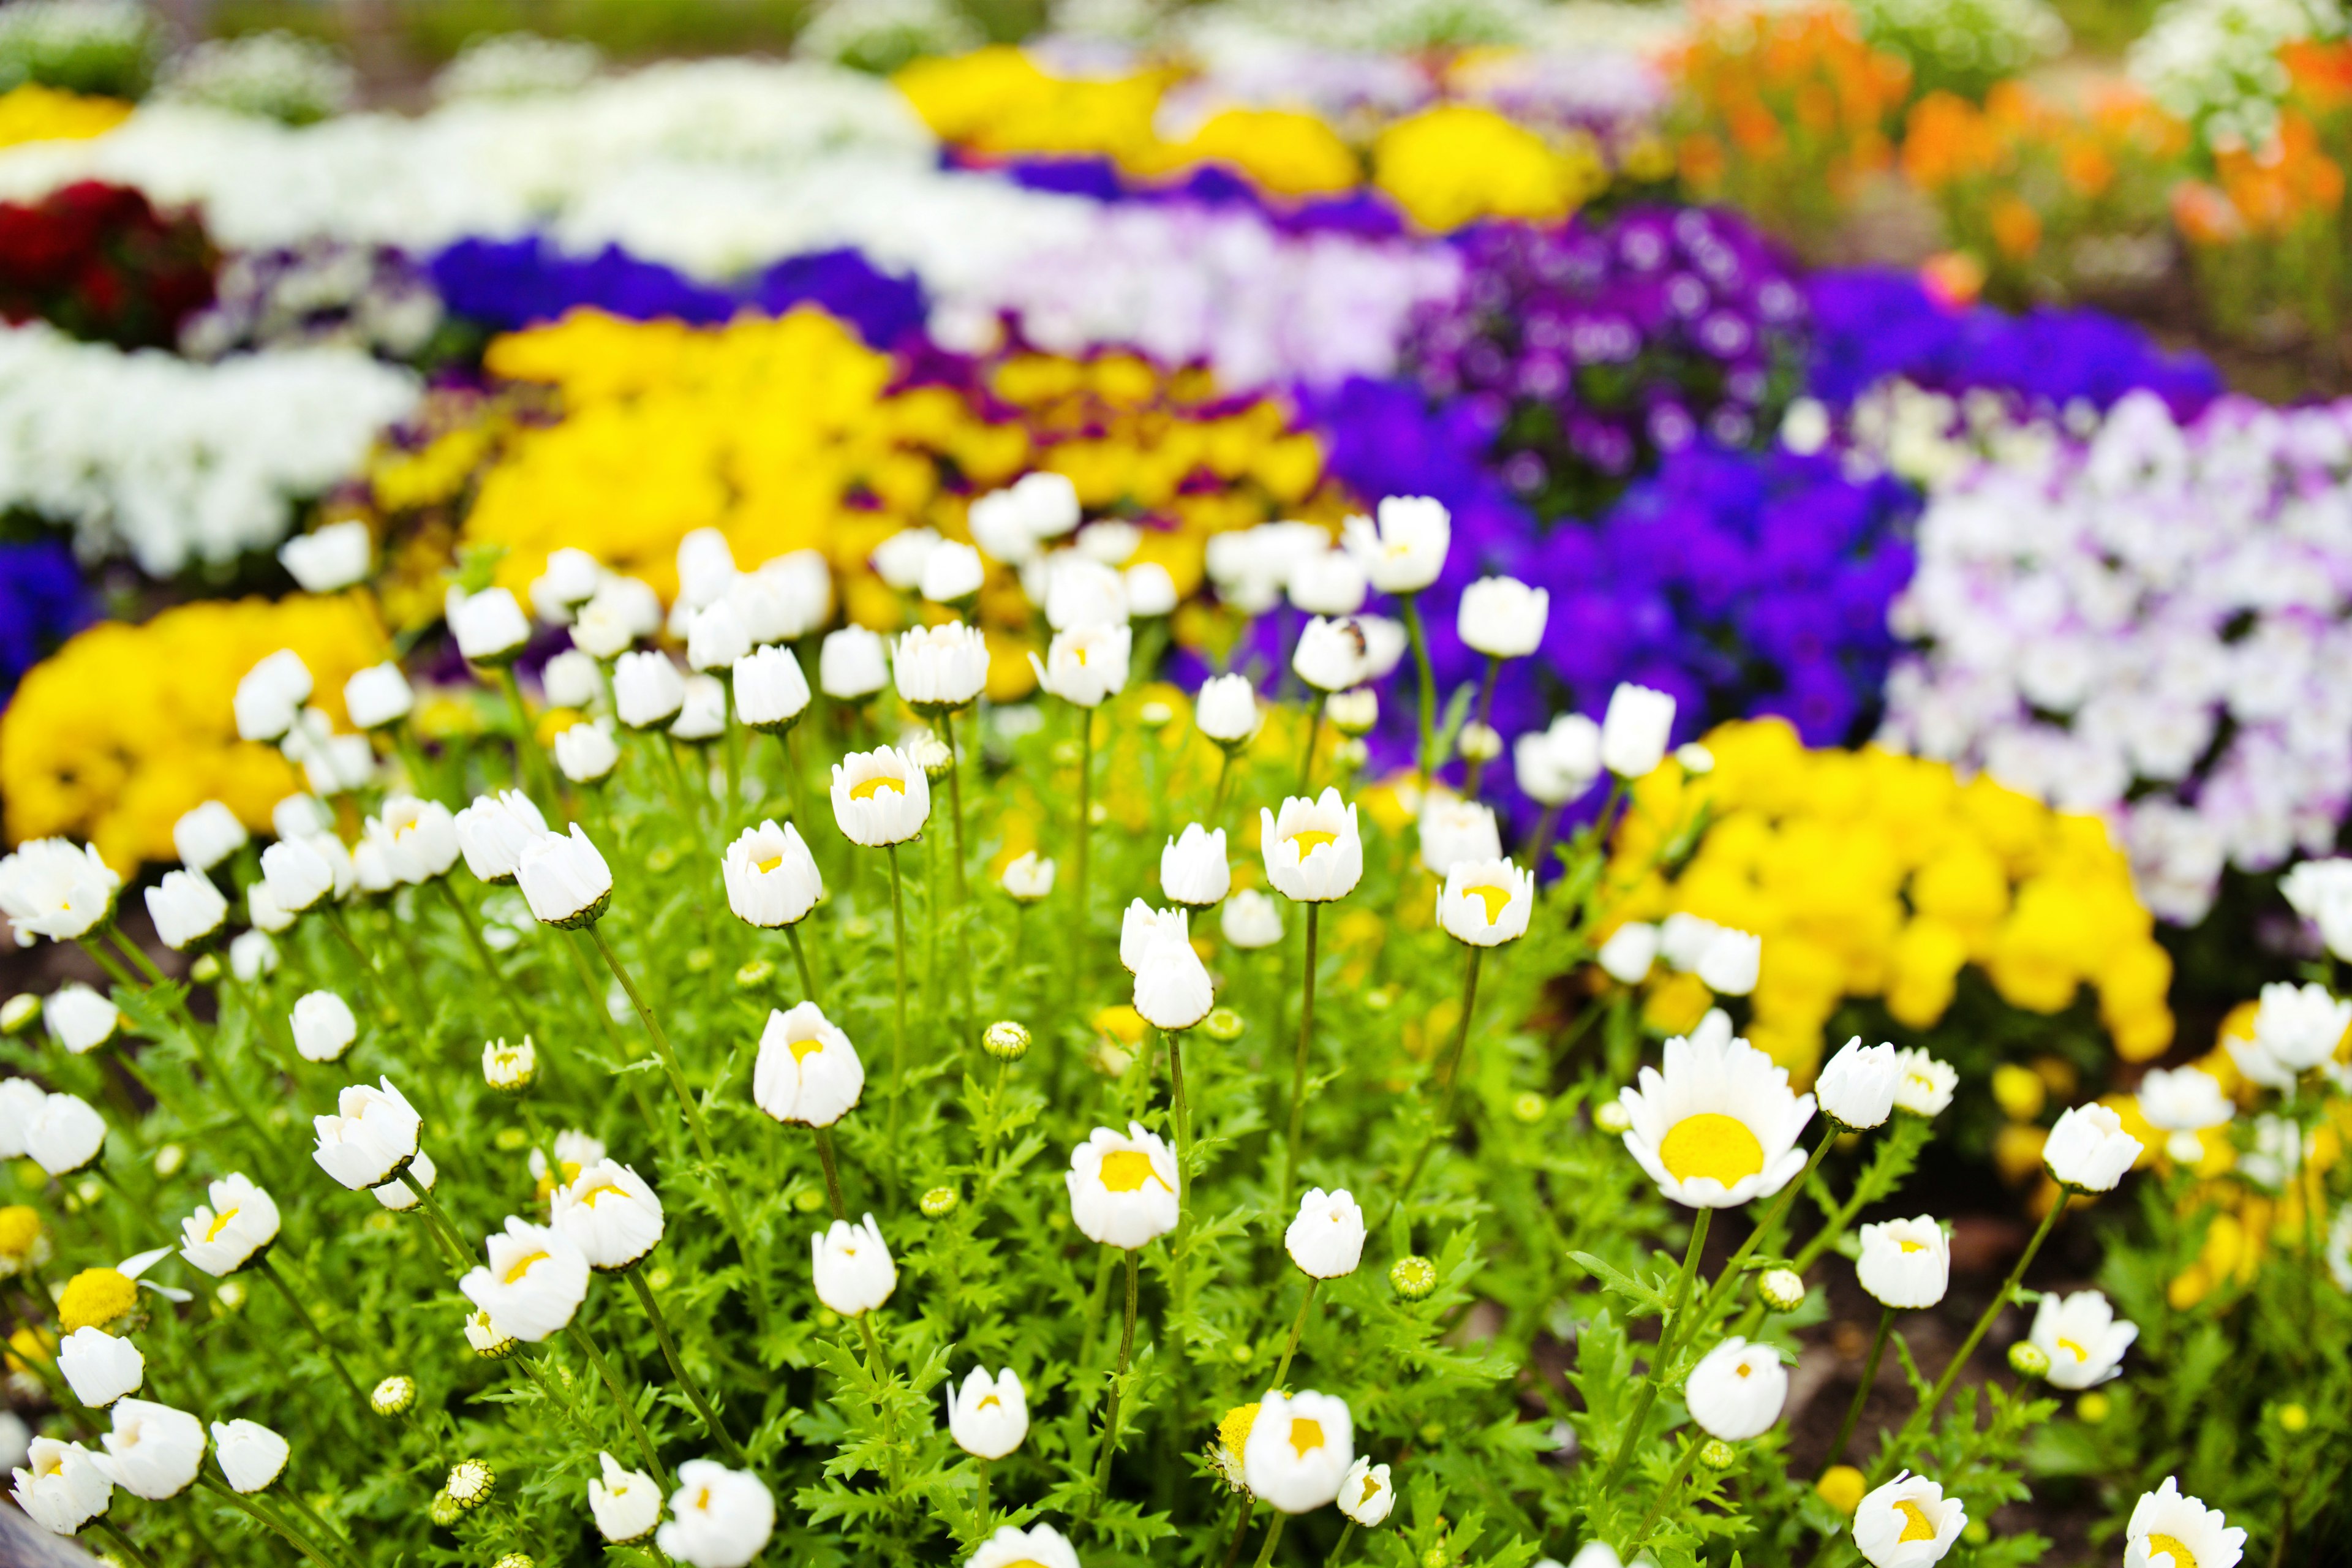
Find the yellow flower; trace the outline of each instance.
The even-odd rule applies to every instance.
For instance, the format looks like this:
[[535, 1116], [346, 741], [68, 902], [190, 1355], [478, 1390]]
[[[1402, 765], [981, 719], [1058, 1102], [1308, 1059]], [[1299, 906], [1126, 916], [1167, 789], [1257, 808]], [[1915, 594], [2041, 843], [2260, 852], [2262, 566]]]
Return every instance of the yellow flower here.
[[114, 1268], [101, 1267], [81, 1270], [69, 1280], [57, 1300], [59, 1330], [68, 1335], [84, 1327], [104, 1327], [129, 1313], [137, 1303], [137, 1285]]
[[1360, 183], [1362, 172], [1356, 155], [1329, 126], [1313, 115], [1285, 110], [1227, 109], [1212, 116], [1185, 142], [1171, 151], [1183, 163], [1217, 163], [1232, 166], [1256, 185], [1276, 195], [1297, 196], [1334, 194], [1350, 190]]
[[81, 96], [27, 82], [0, 96], [0, 148], [42, 140], [78, 140], [93, 138], [111, 130], [131, 115], [134, 105], [110, 98]]
[[1605, 171], [1587, 146], [1562, 151], [1491, 110], [1458, 103], [1439, 105], [1390, 124], [1373, 144], [1374, 182], [1423, 227], [1444, 232], [1482, 218], [1499, 217], [1553, 223], [1566, 217], [1606, 183]]

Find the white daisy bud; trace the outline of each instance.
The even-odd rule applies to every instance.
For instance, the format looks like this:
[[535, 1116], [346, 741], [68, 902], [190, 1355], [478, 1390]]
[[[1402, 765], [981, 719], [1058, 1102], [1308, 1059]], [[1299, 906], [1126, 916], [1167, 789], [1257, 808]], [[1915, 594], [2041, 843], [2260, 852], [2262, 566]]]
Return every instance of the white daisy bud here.
[[1454, 939], [1475, 947], [1495, 947], [1524, 936], [1529, 925], [1535, 895], [1534, 873], [1517, 868], [1509, 859], [1498, 858], [1464, 858], [1452, 864], [1436, 896], [1436, 921]]
[[1459, 602], [1457, 622], [1461, 640], [1471, 648], [1492, 658], [1522, 658], [1533, 653], [1541, 642], [1548, 619], [1549, 594], [1508, 577], [1489, 577], [1474, 583], [1465, 589]]
[[1318, 902], [1337, 900], [1353, 890], [1363, 873], [1363, 846], [1354, 805], [1343, 805], [1337, 790], [1328, 786], [1315, 800], [1293, 795], [1283, 800], [1279, 814], [1261, 808], [1261, 851], [1267, 878], [1276, 890], [1295, 901]]
[[1601, 727], [1583, 714], [1567, 713], [1555, 718], [1548, 730], [1521, 733], [1513, 743], [1514, 771], [1520, 790], [1542, 806], [1561, 805], [1583, 795], [1603, 770], [1601, 759]]
[[1028, 657], [1041, 689], [1076, 706], [1092, 709], [1125, 688], [1129, 677], [1132, 643], [1132, 629], [1123, 620], [1116, 624], [1089, 624], [1055, 634], [1044, 662], [1033, 652]]
[[306, 594], [331, 594], [362, 580], [370, 569], [373, 546], [368, 523], [354, 520], [323, 526], [309, 533], [289, 538], [278, 551], [278, 559]]
[[1342, 1514], [1364, 1529], [1377, 1528], [1386, 1521], [1393, 1508], [1394, 1495], [1389, 1465], [1372, 1465], [1368, 1456], [1360, 1456], [1343, 1479], [1337, 1504]]
[[825, 637], [820, 649], [820, 686], [828, 696], [840, 700], [860, 700], [881, 689], [887, 681], [883, 639], [866, 627], [853, 625], [832, 631]]
[[1019, 1447], [1028, 1430], [1029, 1420], [1024, 1387], [1009, 1365], [992, 1378], [983, 1368], [974, 1367], [960, 1390], [950, 1382], [946, 1394], [950, 1432], [960, 1447], [980, 1458], [1001, 1459]]
[[160, 939], [174, 951], [184, 950], [190, 943], [209, 936], [220, 927], [227, 912], [226, 900], [207, 879], [196, 873], [183, 869], [167, 872], [157, 886], [145, 889], [144, 900]]
[[571, 783], [582, 784], [597, 782], [607, 776], [618, 762], [620, 753], [608, 719], [599, 719], [570, 724], [554, 736], [551, 749], [558, 767]]
[[1902, 1073], [1895, 1090], [1895, 1102], [1898, 1110], [1932, 1119], [1949, 1105], [1958, 1083], [1957, 1070], [1923, 1048], [1906, 1048], [1897, 1053]]
[[923, 598], [930, 602], [944, 605], [960, 603], [978, 594], [985, 581], [985, 568], [979, 552], [969, 544], [951, 541], [942, 542], [925, 558], [918, 587]]
[[2095, 1103], [2066, 1110], [2053, 1126], [2042, 1152], [2045, 1166], [2060, 1185], [2086, 1194], [2111, 1191], [2138, 1158], [2144, 1146], [2123, 1130], [2121, 1118], [2112, 1108]]
[[1285, 589], [1293, 605], [1311, 616], [1336, 618], [1354, 616], [1362, 609], [1369, 591], [1369, 580], [1354, 557], [1343, 550], [1331, 549], [1302, 555], [1290, 563]]
[[65, 1336], [58, 1345], [57, 1364], [79, 1403], [96, 1410], [138, 1392], [143, 1381], [143, 1355], [128, 1338], [114, 1336], [96, 1327], [84, 1326]]
[[536, 613], [549, 624], [563, 624], [571, 619], [575, 607], [591, 600], [599, 589], [604, 573], [594, 557], [580, 548], [563, 547], [549, 552], [541, 574], [532, 580], [527, 592]]
[[1307, 685], [1323, 693], [1335, 694], [1353, 689], [1371, 679], [1370, 642], [1362, 619], [1353, 616], [1332, 619], [1318, 616], [1307, 624], [1293, 652], [1292, 669]]
[[1216, 676], [1203, 683], [1195, 698], [1194, 722], [1202, 734], [1217, 744], [1231, 749], [1246, 744], [1256, 733], [1264, 720], [1254, 688], [1246, 677], [1236, 674]]
[[1077, 552], [1060, 552], [1047, 558], [1044, 609], [1048, 626], [1056, 633], [1126, 626], [1130, 617], [1122, 574], [1111, 566]]
[[488, 1315], [496, 1331], [535, 1344], [563, 1330], [572, 1321], [585, 1295], [590, 1268], [584, 1253], [562, 1230], [508, 1216], [503, 1231], [486, 1237], [487, 1267], [477, 1266], [460, 1279], [460, 1290]]
[[856, 1317], [886, 1304], [896, 1287], [897, 1272], [891, 1255], [870, 1212], [856, 1226], [837, 1219], [824, 1231], [812, 1236], [813, 1270], [816, 1295], [825, 1307], [845, 1317]]
[[593, 1163], [553, 1194], [551, 1225], [579, 1248], [592, 1268], [604, 1272], [623, 1271], [640, 1262], [661, 1240], [665, 1227], [663, 1209], [657, 1195], [632, 1167], [606, 1159]]
[[663, 1554], [690, 1568], [742, 1568], [761, 1552], [774, 1529], [774, 1503], [767, 1488], [751, 1472], [732, 1470], [709, 1459], [695, 1459], [677, 1468], [678, 1487], [670, 1500], [671, 1520], [659, 1527], [655, 1543]]
[[176, 819], [173, 830], [174, 849], [184, 866], [193, 870], [206, 871], [244, 847], [250, 840], [244, 824], [226, 805], [217, 800], [207, 800]]
[[290, 1014], [291, 1033], [299, 1053], [306, 1060], [323, 1064], [337, 1061], [355, 1040], [358, 1024], [348, 1004], [336, 993], [321, 990], [306, 994], [297, 1001]]
[[763, 1029], [754, 1068], [753, 1099], [763, 1111], [781, 1121], [830, 1127], [859, 1102], [865, 1081], [862, 1063], [847, 1036], [831, 1022], [814, 1003], [803, 1002], [786, 1011], [772, 1010]]
[[1011, 1526], [1001, 1527], [967, 1559], [962, 1568], [1080, 1568], [1078, 1556], [1067, 1540], [1049, 1525], [1038, 1524], [1025, 1531]]
[[924, 563], [942, 541], [938, 531], [925, 526], [903, 529], [877, 544], [868, 558], [877, 574], [894, 592], [913, 593], [920, 587]]
[[1855, 1545], [1873, 1568], [1929, 1568], [1948, 1553], [1968, 1522], [1965, 1510], [1958, 1497], [1946, 1498], [1939, 1484], [1905, 1470], [1893, 1480], [1864, 1495], [1856, 1510], [1851, 1527]]
[[408, 716], [414, 706], [414, 691], [398, 664], [390, 660], [360, 670], [348, 679], [343, 692], [347, 713], [353, 725], [365, 731], [389, 726]]
[[1305, 1513], [1337, 1500], [1354, 1460], [1350, 1415], [1344, 1400], [1310, 1390], [1291, 1394], [1270, 1391], [1262, 1401], [1243, 1448], [1243, 1472], [1248, 1490], [1284, 1513]]
[[1391, 595], [1417, 593], [1432, 585], [1442, 571], [1450, 547], [1450, 514], [1440, 502], [1426, 497], [1388, 497], [1376, 509], [1377, 522], [1360, 516], [1347, 519], [1342, 540], [1375, 588]]
[[70, 1536], [108, 1510], [113, 1488], [111, 1478], [97, 1467], [95, 1456], [79, 1443], [66, 1443], [44, 1436], [32, 1439], [27, 1455], [27, 1467], [14, 1470], [14, 1500], [32, 1520], [55, 1534]]
[[80, 1171], [98, 1160], [102, 1152], [107, 1129], [99, 1112], [80, 1098], [65, 1092], [46, 1095], [39, 1109], [26, 1120], [23, 1131], [25, 1151], [50, 1177], [60, 1177]]
[[810, 689], [793, 651], [780, 645], [760, 647], [736, 662], [732, 669], [733, 695], [739, 719], [748, 728], [763, 732], [776, 732], [788, 728], [801, 717], [811, 700]]
[[1664, 692], [1625, 682], [1615, 687], [1601, 724], [1600, 754], [1603, 766], [1622, 779], [1639, 778], [1654, 770], [1664, 759], [1675, 713], [1675, 700]]
[[727, 710], [727, 691], [725, 683], [713, 675], [698, 673], [688, 677], [684, 683], [684, 697], [678, 714], [669, 727], [669, 733], [677, 739], [693, 742], [707, 742], [717, 739], [725, 731]]
[[541, 686], [547, 702], [558, 708], [584, 710], [594, 704], [604, 689], [601, 672], [597, 659], [574, 647], [551, 657], [541, 671]]
[[1378, 721], [1379, 706], [1377, 695], [1369, 686], [1332, 695], [1326, 703], [1325, 717], [1341, 734], [1353, 738], [1369, 733]]
[[1748, 995], [1755, 988], [1760, 971], [1761, 939], [1750, 933], [1727, 928], [1718, 931], [1702, 953], [1694, 970], [1702, 983], [1719, 996]]
[[1160, 858], [1160, 877], [1163, 893], [1175, 904], [1203, 908], [1221, 902], [1230, 890], [1231, 879], [1224, 829], [1207, 830], [1196, 823], [1187, 825], [1180, 836], [1167, 839]]
[[440, 803], [404, 795], [389, 796], [368, 826], [368, 838], [380, 847], [398, 880], [417, 886], [449, 872], [458, 858], [461, 848], [456, 816]]
[[1285, 1247], [1295, 1266], [1318, 1280], [1336, 1279], [1353, 1273], [1360, 1264], [1366, 1237], [1366, 1222], [1362, 1210], [1348, 1191], [1313, 1188], [1301, 1197], [1298, 1211], [1285, 1233]]
[[813, 857], [793, 824], [779, 828], [772, 820], [764, 820], [758, 827], [747, 829], [730, 845], [723, 858], [722, 873], [730, 908], [739, 918], [756, 927], [772, 928], [797, 923], [811, 912], [823, 891], [822, 877]]
[[351, 1190], [377, 1187], [390, 1180], [417, 1155], [421, 1117], [386, 1077], [380, 1079], [381, 1089], [354, 1084], [341, 1089], [336, 1113], [313, 1118], [317, 1142], [313, 1158], [327, 1173]]
[[1157, 562], [1147, 561], [1129, 565], [1123, 573], [1123, 583], [1130, 615], [1139, 620], [1171, 616], [1179, 604], [1179, 595], [1175, 582], [1166, 566]]
[[935, 626], [917, 626], [898, 637], [893, 653], [893, 679], [900, 698], [919, 711], [934, 712], [961, 708], [976, 700], [985, 688], [990, 660], [985, 637], [978, 628], [957, 621]]
[[475, 664], [497, 664], [509, 662], [521, 652], [530, 637], [530, 625], [511, 592], [502, 587], [493, 587], [462, 598], [447, 608], [447, 619], [463, 658]]
[[652, 1534], [661, 1519], [663, 1508], [660, 1489], [649, 1474], [623, 1468], [609, 1452], [599, 1452], [602, 1479], [589, 1480], [587, 1490], [591, 1512], [599, 1533], [611, 1544], [625, 1545], [639, 1542]]
[[1148, 943], [1136, 971], [1131, 1005], [1146, 1022], [1164, 1030], [1188, 1029], [1204, 1018], [1214, 1004], [1211, 978], [1196, 952], [1180, 931], [1162, 931]]
[[1696, 1364], [1686, 1381], [1684, 1398], [1695, 1422], [1711, 1436], [1727, 1442], [1740, 1442], [1760, 1436], [1780, 1419], [1790, 1384], [1786, 1369], [1772, 1348], [1732, 1335], [1719, 1343]]
[[240, 933], [229, 945], [230, 972], [241, 982], [250, 983], [277, 969], [279, 960], [276, 944], [264, 931], [257, 930]]
[[1181, 909], [1157, 910], [1139, 898], [1132, 900], [1123, 915], [1119, 949], [1120, 962], [1132, 973], [1139, 971], [1152, 942], [1164, 931], [1180, 940], [1189, 940], [1189, 913]]
[[1034, 904], [1051, 895], [1054, 888], [1056, 866], [1052, 858], [1040, 857], [1032, 849], [1007, 862], [1001, 878], [1001, 884], [1007, 894], [1018, 902]]
[[120, 1024], [120, 1012], [112, 1001], [84, 984], [71, 983], [60, 987], [47, 998], [43, 1015], [48, 1033], [65, 1050], [77, 1055], [88, 1053], [113, 1037]]
[[1860, 1252], [1856, 1266], [1859, 1283], [1882, 1305], [1901, 1310], [1921, 1310], [1937, 1305], [1947, 1291], [1949, 1269], [1948, 1239], [1940, 1226], [1929, 1215], [1863, 1226], [1859, 1232]]
[[667, 723], [678, 713], [686, 699], [685, 679], [667, 655], [656, 650], [622, 653], [615, 665], [613, 679], [615, 710], [622, 722], [638, 731]]
[[241, 1173], [234, 1173], [208, 1184], [209, 1205], [200, 1205], [182, 1224], [184, 1241], [180, 1255], [192, 1266], [215, 1278], [225, 1278], [247, 1267], [278, 1237], [280, 1213], [268, 1193]]
[[535, 1044], [527, 1034], [519, 1044], [509, 1045], [503, 1037], [485, 1043], [482, 1063], [485, 1083], [492, 1089], [508, 1094], [518, 1094], [528, 1089], [538, 1076], [538, 1065]]
[[131, 1494], [153, 1502], [176, 1496], [194, 1483], [206, 1450], [205, 1426], [194, 1415], [169, 1405], [126, 1397], [113, 1405], [111, 1429], [101, 1436], [107, 1452], [93, 1460], [114, 1483]]
[[334, 863], [325, 853], [318, 837], [278, 841], [263, 849], [261, 861], [264, 882], [276, 907], [291, 914], [302, 913], [333, 893], [337, 883]]
[[1895, 1048], [1887, 1043], [1865, 1047], [1856, 1036], [1836, 1053], [1822, 1069], [1815, 1084], [1816, 1100], [1824, 1114], [1848, 1131], [1868, 1130], [1884, 1124], [1892, 1113], [1903, 1067]]
[[1236, 891], [1225, 900], [1220, 912], [1220, 930], [1225, 940], [1238, 949], [1254, 950], [1269, 946], [1282, 940], [1281, 914], [1275, 900], [1261, 890], [1252, 889]]
[[232, 701], [239, 738], [249, 742], [276, 742], [293, 729], [312, 690], [312, 676], [299, 656], [290, 649], [280, 649], [260, 659], [240, 680]]
[[406, 1213], [421, 1206], [420, 1192], [429, 1193], [436, 1189], [437, 1171], [428, 1152], [420, 1149], [400, 1177], [373, 1186], [372, 1194], [382, 1207], [393, 1212]]
[[1759, 1295], [1770, 1309], [1779, 1312], [1792, 1312], [1801, 1306], [1807, 1294], [1803, 1279], [1793, 1268], [1780, 1268], [1766, 1270], [1759, 1279]]
[[571, 825], [569, 837], [547, 834], [524, 850], [515, 875], [533, 915], [545, 923], [571, 929], [594, 922], [609, 903], [613, 884], [610, 868], [577, 823]]
[[251, 1420], [237, 1419], [225, 1423], [214, 1422], [211, 1428], [217, 1460], [230, 1485], [239, 1493], [251, 1494], [266, 1490], [282, 1473], [291, 1454], [288, 1441], [273, 1430]]
[[839, 827], [853, 843], [867, 847], [881, 847], [904, 842], [919, 834], [928, 818], [930, 802], [929, 784], [922, 768], [902, 750], [886, 747], [868, 752], [850, 753], [831, 769], [831, 800]]
[[2352, 1030], [2352, 1001], [2338, 1001], [2324, 985], [2273, 983], [2263, 985], [2252, 1027], [2256, 1044], [2291, 1074], [2299, 1074], [2332, 1061], [2347, 1030]]
[[751, 651], [752, 640], [735, 605], [723, 597], [696, 611], [688, 636], [688, 659], [692, 669], [704, 673], [722, 667], [730, 667]]

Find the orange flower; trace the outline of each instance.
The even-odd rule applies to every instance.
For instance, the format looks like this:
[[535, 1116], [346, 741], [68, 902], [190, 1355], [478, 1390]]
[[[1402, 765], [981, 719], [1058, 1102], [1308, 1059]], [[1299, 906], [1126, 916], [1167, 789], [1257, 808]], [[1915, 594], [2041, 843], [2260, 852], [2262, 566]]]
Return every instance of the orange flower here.
[[2040, 247], [2042, 230], [2042, 219], [2032, 207], [2014, 195], [2003, 194], [1993, 202], [1989, 216], [1995, 242], [2005, 256], [2021, 260], [2032, 256]]

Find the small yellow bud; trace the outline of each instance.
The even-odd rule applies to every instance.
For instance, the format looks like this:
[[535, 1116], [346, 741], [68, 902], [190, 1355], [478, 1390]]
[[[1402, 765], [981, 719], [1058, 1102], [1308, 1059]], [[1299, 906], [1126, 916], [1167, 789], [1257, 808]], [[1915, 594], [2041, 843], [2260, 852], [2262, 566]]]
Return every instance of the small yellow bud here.
[[753, 990], [764, 985], [772, 977], [774, 972], [773, 965], [765, 958], [754, 958], [740, 966], [735, 975], [735, 983], [740, 989]]
[[709, 972], [716, 963], [716, 955], [712, 949], [705, 946], [698, 946], [688, 951], [685, 956], [685, 965], [688, 972], [698, 974]]
[[1223, 1043], [1229, 1043], [1239, 1038], [1244, 1028], [1244, 1021], [1240, 1014], [1229, 1007], [1213, 1007], [1204, 1020], [1202, 1027], [1210, 1037]]
[[1407, 1301], [1421, 1301], [1433, 1293], [1437, 1284], [1437, 1273], [1433, 1263], [1423, 1256], [1409, 1255], [1392, 1265], [1389, 1276], [1391, 1286], [1399, 1297]]
[[218, 956], [208, 952], [199, 956], [191, 966], [190, 975], [192, 980], [197, 984], [214, 984], [220, 979], [221, 964]]
[[13, 1035], [22, 1032], [39, 1017], [42, 1007], [42, 998], [36, 994], [24, 993], [10, 996], [5, 1004], [0, 1004], [0, 1033]]
[[1632, 1126], [1630, 1115], [1620, 1102], [1611, 1100], [1595, 1108], [1592, 1114], [1593, 1124], [1597, 1130], [1612, 1136], [1622, 1135]]
[[1731, 1444], [1721, 1439], [1711, 1438], [1700, 1447], [1697, 1456], [1698, 1463], [1711, 1469], [1727, 1470], [1738, 1462], [1738, 1453]]
[[958, 1206], [959, 1195], [952, 1187], [940, 1186], [926, 1191], [919, 1201], [919, 1206], [924, 1216], [936, 1219], [947, 1215]]
[[446, 1490], [436, 1492], [428, 1506], [428, 1517], [434, 1524], [445, 1529], [454, 1526], [464, 1512], [463, 1507]]
[[1548, 1109], [1548, 1102], [1543, 1095], [1533, 1091], [1523, 1091], [1514, 1098], [1511, 1108], [1513, 1116], [1522, 1123], [1532, 1124], [1541, 1121]]
[[2096, 1426], [2104, 1423], [2112, 1415], [2112, 1401], [2107, 1394], [2095, 1391], [2083, 1394], [2076, 1403], [2075, 1413], [2078, 1418], [2086, 1425]]
[[1801, 1306], [1806, 1295], [1806, 1288], [1801, 1276], [1790, 1268], [1773, 1268], [1764, 1272], [1759, 1282], [1759, 1293], [1768, 1307], [1777, 1311], [1790, 1312]]
[[176, 1142], [166, 1142], [157, 1148], [152, 1158], [153, 1168], [159, 1177], [168, 1179], [177, 1173], [184, 1164], [186, 1153], [184, 1146]]
[[2020, 1340], [2009, 1348], [2008, 1359], [2012, 1370], [2021, 1376], [2039, 1377], [2047, 1374], [2050, 1365], [2048, 1354], [2031, 1341]]
[[1835, 1465], [1826, 1470], [1815, 1484], [1816, 1492], [1827, 1505], [1842, 1516], [1852, 1517], [1865, 1492], [1865, 1479], [1861, 1470], [1850, 1465]]
[[2310, 1423], [2310, 1415], [2305, 1406], [2298, 1403], [2290, 1403], [2278, 1407], [2276, 1414], [2279, 1426], [2289, 1434], [2298, 1434], [2306, 1430]]

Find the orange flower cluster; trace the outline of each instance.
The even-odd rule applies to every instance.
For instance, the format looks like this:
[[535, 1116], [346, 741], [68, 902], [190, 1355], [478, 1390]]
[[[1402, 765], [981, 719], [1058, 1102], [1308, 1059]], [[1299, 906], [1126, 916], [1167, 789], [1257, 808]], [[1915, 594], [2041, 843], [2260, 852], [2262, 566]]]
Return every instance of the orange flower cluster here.
[[2250, 238], [2284, 237], [2310, 219], [2328, 220], [2342, 212], [2346, 188], [2345, 167], [2330, 154], [2313, 121], [2291, 110], [2283, 114], [2276, 142], [2256, 153], [2238, 149], [2217, 155], [2217, 182], [2185, 181], [2175, 190], [2172, 209], [2183, 234], [2194, 243], [2206, 246], [2231, 245]]
[[1843, 5], [1766, 11], [1731, 5], [1703, 9], [1695, 16], [1688, 40], [1668, 63], [1681, 90], [1679, 158], [1685, 177], [1702, 196], [1729, 198], [1793, 234], [1836, 216], [1864, 177], [1892, 166], [1894, 149], [1891, 134], [1911, 83], [1910, 67], [1898, 57], [1871, 48]]

